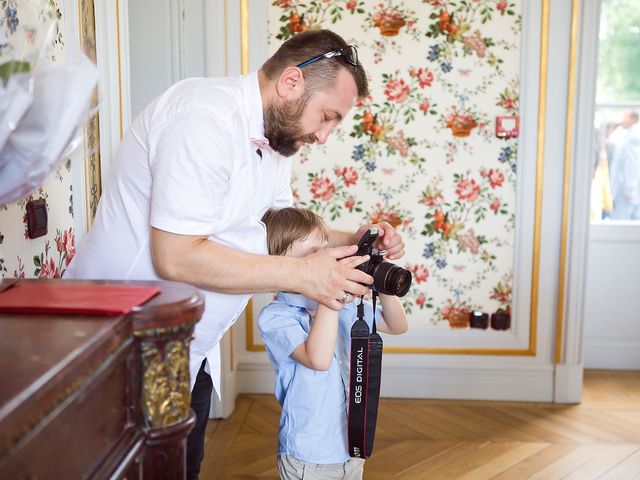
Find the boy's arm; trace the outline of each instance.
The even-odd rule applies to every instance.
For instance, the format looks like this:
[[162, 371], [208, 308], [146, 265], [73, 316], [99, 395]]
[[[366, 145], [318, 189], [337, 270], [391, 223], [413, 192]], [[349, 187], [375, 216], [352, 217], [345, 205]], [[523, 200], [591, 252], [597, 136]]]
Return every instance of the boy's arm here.
[[308, 336], [306, 341], [299, 345], [290, 355], [292, 359], [313, 370], [324, 371], [329, 369], [335, 349], [338, 327], [338, 318], [339, 312], [331, 309], [319, 303], [318, 308]]
[[402, 334], [406, 332], [408, 328], [408, 323], [406, 314], [399, 297], [390, 295], [379, 294], [380, 302], [384, 315], [376, 325], [379, 331], [390, 334]]

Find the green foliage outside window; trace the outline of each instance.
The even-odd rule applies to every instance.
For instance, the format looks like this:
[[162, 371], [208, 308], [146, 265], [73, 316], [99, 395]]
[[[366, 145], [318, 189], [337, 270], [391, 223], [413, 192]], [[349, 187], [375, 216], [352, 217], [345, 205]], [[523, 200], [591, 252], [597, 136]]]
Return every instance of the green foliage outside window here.
[[600, 20], [597, 96], [599, 102], [619, 102], [640, 101], [640, 0], [602, 0]]

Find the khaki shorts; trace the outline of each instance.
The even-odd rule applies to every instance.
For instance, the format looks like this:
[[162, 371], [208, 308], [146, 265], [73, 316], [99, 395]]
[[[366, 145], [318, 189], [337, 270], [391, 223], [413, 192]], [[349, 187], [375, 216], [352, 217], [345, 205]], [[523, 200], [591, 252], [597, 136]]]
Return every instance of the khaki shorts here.
[[281, 480], [361, 480], [363, 475], [363, 471], [364, 459], [352, 458], [348, 461], [344, 463], [332, 464], [317, 464], [307, 463], [290, 456], [282, 455], [278, 457], [278, 468]]

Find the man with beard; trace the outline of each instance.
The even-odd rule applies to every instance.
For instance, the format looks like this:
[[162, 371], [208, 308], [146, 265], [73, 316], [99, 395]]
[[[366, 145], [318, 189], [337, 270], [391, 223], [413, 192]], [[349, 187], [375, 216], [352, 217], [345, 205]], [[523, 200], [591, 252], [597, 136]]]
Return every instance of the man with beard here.
[[[64, 278], [93, 278], [127, 280], [167, 279], [189, 283], [202, 289], [205, 299], [205, 313], [196, 326], [190, 350], [192, 403], [197, 419], [187, 443], [187, 478], [198, 478], [213, 385], [219, 393], [220, 365], [218, 342], [246, 306], [251, 293], [282, 291], [297, 292], [339, 311], [345, 303], [367, 293], [372, 277], [339, 261], [357, 252], [355, 244], [367, 225], [354, 234], [332, 232], [329, 249], [301, 258], [267, 256], [266, 231], [260, 219], [269, 208], [281, 208], [292, 204], [289, 157], [306, 143], [325, 143], [332, 131], [359, 98], [367, 96], [367, 80], [355, 48], [334, 33], [326, 30], [300, 33], [287, 41], [258, 71], [242, 77], [215, 79], [190, 79], [179, 82], [160, 95], [136, 119], [123, 139], [107, 183], [91, 230], [70, 265]], [[391, 260], [403, 254], [403, 240], [389, 224], [380, 224], [382, 245]]]

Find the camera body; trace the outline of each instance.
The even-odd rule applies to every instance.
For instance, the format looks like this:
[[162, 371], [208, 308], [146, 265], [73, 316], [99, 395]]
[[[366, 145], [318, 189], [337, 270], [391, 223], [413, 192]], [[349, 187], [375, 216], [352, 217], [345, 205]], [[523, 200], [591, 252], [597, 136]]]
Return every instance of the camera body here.
[[371, 288], [380, 293], [402, 297], [409, 291], [412, 280], [412, 275], [410, 271], [389, 262], [384, 261], [384, 257], [387, 252], [377, 250], [373, 245], [378, 238], [379, 234], [378, 228], [372, 227], [364, 233], [358, 243], [358, 250], [355, 255], [360, 256], [368, 255], [371, 258], [357, 267], [359, 269], [372, 276], [374, 280], [373, 284]]

